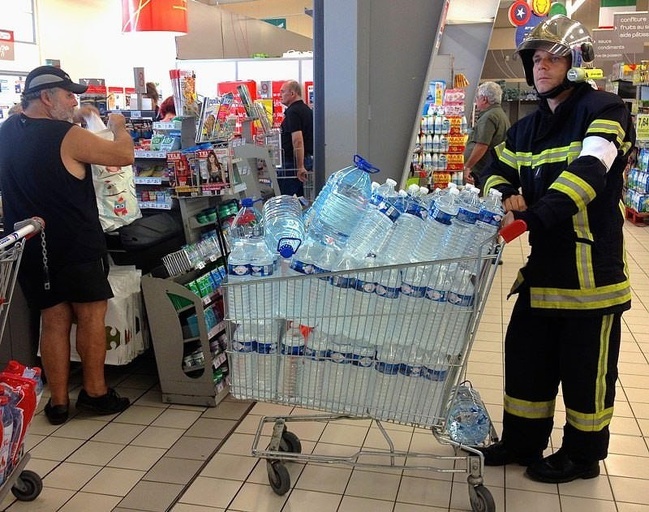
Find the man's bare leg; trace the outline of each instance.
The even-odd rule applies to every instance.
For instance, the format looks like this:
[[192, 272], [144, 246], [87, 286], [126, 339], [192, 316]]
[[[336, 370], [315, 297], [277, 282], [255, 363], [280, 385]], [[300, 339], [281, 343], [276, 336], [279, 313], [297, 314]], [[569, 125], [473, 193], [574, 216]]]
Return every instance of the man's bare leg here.
[[41, 335], [41, 357], [51, 396], [51, 405], [68, 405], [69, 401], [68, 394], [68, 384], [70, 365], [70, 331], [73, 315], [72, 306], [68, 303], [61, 303], [41, 311], [42, 330]]
[[105, 395], [108, 390], [105, 380], [104, 369], [106, 354], [105, 316], [107, 309], [107, 300], [84, 303], [73, 303], [72, 307], [77, 319], [77, 342], [76, 347], [80, 357], [83, 371], [83, 387], [89, 396], [96, 397]]

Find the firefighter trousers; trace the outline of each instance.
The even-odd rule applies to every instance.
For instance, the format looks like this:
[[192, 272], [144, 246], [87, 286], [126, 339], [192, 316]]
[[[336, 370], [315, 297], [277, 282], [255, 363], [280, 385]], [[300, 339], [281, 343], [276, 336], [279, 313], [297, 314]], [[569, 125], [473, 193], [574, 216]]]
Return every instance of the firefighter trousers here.
[[563, 430], [562, 450], [575, 462], [590, 462], [606, 458], [609, 440], [609, 425], [613, 411], [621, 333], [621, 313], [579, 317], [537, 315], [530, 307], [529, 292], [523, 289], [517, 299], [507, 330], [505, 341], [505, 390], [502, 440], [511, 448], [523, 454], [538, 453], [547, 447], [553, 424], [556, 398], [561, 384], [566, 420]]

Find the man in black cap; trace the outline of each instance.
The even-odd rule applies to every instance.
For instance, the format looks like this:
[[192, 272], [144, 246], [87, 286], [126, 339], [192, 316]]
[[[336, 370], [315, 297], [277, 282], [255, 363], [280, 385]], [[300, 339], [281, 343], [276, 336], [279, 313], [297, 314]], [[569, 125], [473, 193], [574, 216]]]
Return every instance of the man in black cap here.
[[21, 286], [30, 306], [39, 308], [41, 315], [41, 357], [51, 396], [44, 410], [51, 424], [62, 424], [67, 420], [69, 407], [68, 388], [70, 349], [69, 333], [73, 322], [77, 323], [77, 348], [83, 368], [83, 386], [77, 400], [77, 408], [97, 414], [114, 414], [125, 410], [131, 403], [106, 385], [104, 371], [106, 349], [105, 318], [108, 300], [113, 294], [107, 279], [106, 243], [99, 220], [90, 164], [120, 166], [132, 164], [134, 157], [133, 143], [122, 115], [111, 114], [107, 125], [114, 135], [113, 142], [102, 138], [72, 123], [78, 104], [76, 95], [86, 91], [87, 86], [73, 82], [63, 70], [50, 66], [41, 66], [31, 71], [27, 77], [21, 100], [23, 112], [7, 119], [0, 128], [0, 185], [3, 192], [5, 223], [9, 230], [16, 222], [36, 216], [45, 220], [45, 238], [36, 237], [26, 242], [19, 274]]

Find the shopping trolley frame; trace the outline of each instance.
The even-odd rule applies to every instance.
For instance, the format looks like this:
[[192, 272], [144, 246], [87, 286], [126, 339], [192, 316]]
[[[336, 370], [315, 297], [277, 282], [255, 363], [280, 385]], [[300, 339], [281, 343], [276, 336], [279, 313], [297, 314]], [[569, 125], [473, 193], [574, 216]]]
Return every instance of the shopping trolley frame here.
[[[44, 220], [35, 217], [18, 223], [14, 226], [15, 230], [0, 239], [0, 340], [3, 335], [12, 299], [25, 241], [35, 235], [44, 230]], [[24, 469], [30, 458], [29, 453], [23, 452], [16, 464], [0, 486], [0, 503], [10, 490], [19, 501], [32, 501], [38, 497], [43, 487], [42, 481], [39, 475], [33, 471]]]
[[[438, 442], [453, 447], [455, 455], [439, 455], [396, 450], [388, 432], [381, 422], [385, 419], [372, 414], [368, 408], [351, 415], [328, 405], [315, 405], [283, 399], [279, 396], [241, 396], [265, 402], [324, 410], [327, 414], [284, 416], [265, 416], [261, 418], [253, 440], [252, 455], [266, 459], [269, 482], [274, 492], [283, 496], [290, 488], [290, 476], [284, 462], [308, 462], [331, 463], [371, 468], [384, 467], [413, 470], [425, 470], [446, 473], [468, 473], [467, 479], [470, 503], [473, 511], [495, 512], [495, 504], [492, 494], [484, 485], [484, 456], [476, 447], [464, 445], [452, 439], [446, 429], [450, 406], [454, 399], [459, 385], [465, 378], [468, 358], [493, 280], [497, 271], [505, 243], [524, 232], [526, 228], [524, 223], [516, 221], [510, 228], [500, 232], [504, 241], [494, 245], [489, 253], [481, 250], [478, 258], [457, 258], [407, 265], [390, 265], [371, 269], [373, 273], [382, 272], [404, 271], [413, 267], [432, 266], [472, 273], [475, 296], [466, 327], [462, 327], [465, 338], [462, 342], [460, 352], [457, 356], [449, 356], [445, 366], [447, 371], [441, 393], [436, 394], [438, 409], [430, 416], [414, 420], [410, 417], [404, 421], [390, 416], [388, 421], [404, 425], [430, 429]], [[302, 453], [302, 447], [299, 438], [287, 428], [287, 423], [302, 421], [328, 422], [342, 419], [362, 420], [370, 419], [375, 422], [387, 444], [387, 450], [360, 449], [353, 454], [344, 456]], [[367, 273], [369, 269], [358, 269], [323, 273], [311, 275], [269, 278], [253, 282], [241, 283], [226, 283], [226, 294], [237, 294], [237, 287], [258, 286], [264, 283], [313, 280], [330, 281], [356, 273]], [[228, 354], [232, 364], [230, 370], [233, 377], [233, 395], [237, 396], [235, 352], [230, 347]], [[245, 320], [228, 308], [228, 317], [230, 321], [230, 340], [238, 322]], [[265, 427], [269, 422], [273, 426], [268, 447], [260, 449]], [[388, 465], [362, 461], [363, 457], [386, 457], [389, 461]], [[409, 464], [426, 458], [449, 466]], [[491, 427], [489, 442], [496, 440], [495, 430]], [[381, 319], [376, 315], [365, 326]], [[255, 289], [250, 295], [259, 295], [259, 290]], [[443, 327], [449, 328], [452, 321]], [[402, 459], [404, 464], [396, 463]], [[452, 312], [439, 314], [456, 314]]]

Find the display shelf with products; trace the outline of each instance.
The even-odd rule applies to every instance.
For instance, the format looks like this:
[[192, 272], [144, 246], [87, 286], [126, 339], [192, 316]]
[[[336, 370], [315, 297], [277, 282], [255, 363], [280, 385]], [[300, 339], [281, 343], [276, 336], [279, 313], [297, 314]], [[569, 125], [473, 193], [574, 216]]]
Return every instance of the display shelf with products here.
[[208, 260], [202, 268], [196, 268], [176, 276], [158, 277], [150, 274], [142, 277], [142, 288], [149, 318], [163, 401], [167, 403], [209, 406], [216, 406], [229, 392], [229, 380], [226, 354], [226, 328], [221, 281], [225, 271], [221, 264], [222, 260], [218, 258], [213, 262]]

